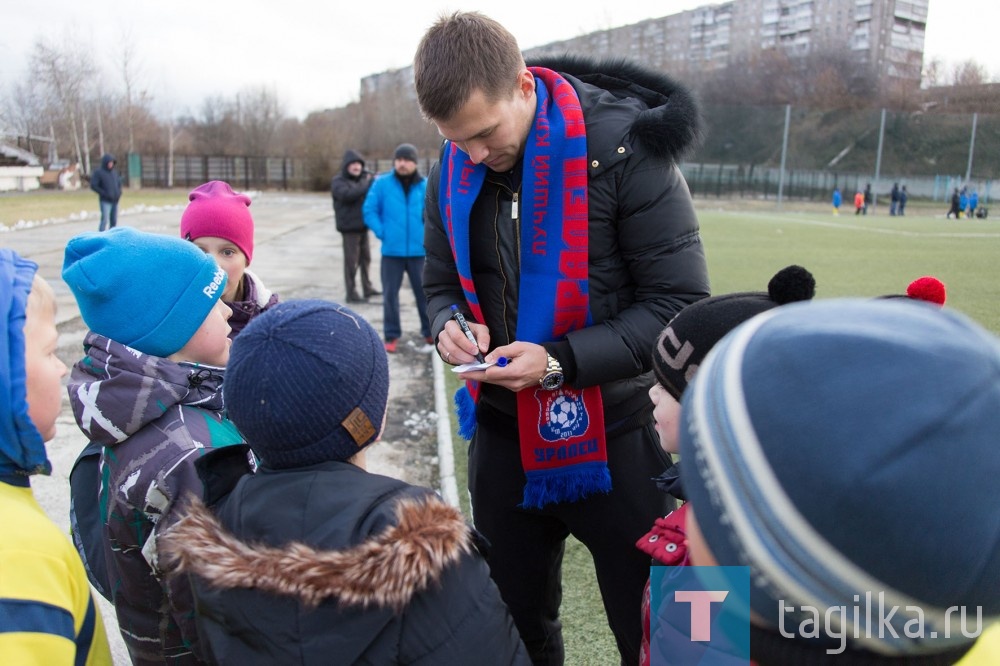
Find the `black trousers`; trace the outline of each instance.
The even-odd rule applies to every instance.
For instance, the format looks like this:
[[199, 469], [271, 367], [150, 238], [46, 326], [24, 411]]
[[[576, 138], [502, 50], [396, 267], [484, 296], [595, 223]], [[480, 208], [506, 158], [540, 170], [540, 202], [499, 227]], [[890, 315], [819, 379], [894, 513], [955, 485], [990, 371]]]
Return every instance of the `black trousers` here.
[[346, 292], [345, 297], [355, 297], [359, 295], [356, 289], [356, 274], [360, 267], [360, 274], [364, 298], [370, 296], [373, 290], [369, 275], [369, 268], [371, 260], [369, 232], [367, 229], [361, 232], [341, 232], [343, 242], [344, 260], [344, 280]]
[[577, 502], [552, 504], [540, 510], [520, 509], [525, 481], [515, 430], [502, 432], [480, 422], [469, 448], [469, 482], [475, 527], [492, 542], [488, 560], [493, 577], [535, 664], [563, 664], [564, 652], [559, 611], [562, 595], [561, 569], [565, 539], [571, 533], [591, 551], [607, 617], [624, 665], [638, 664], [641, 639], [641, 595], [649, 574], [650, 558], [635, 547], [635, 542], [666, 512], [673, 500], [658, 490], [652, 479], [673, 463], [662, 450], [650, 416], [645, 425], [614, 437], [606, 443], [613, 488], [609, 494], [589, 497]]

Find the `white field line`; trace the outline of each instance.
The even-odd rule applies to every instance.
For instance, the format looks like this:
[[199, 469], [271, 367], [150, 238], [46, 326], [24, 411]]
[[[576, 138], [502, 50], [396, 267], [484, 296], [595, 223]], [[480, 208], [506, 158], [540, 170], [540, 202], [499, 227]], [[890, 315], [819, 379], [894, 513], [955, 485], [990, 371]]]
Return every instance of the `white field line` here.
[[757, 218], [761, 220], [777, 224], [788, 223], [812, 226], [833, 228], [848, 231], [857, 231], [907, 237], [949, 238], [1000, 238], [1000, 231], [994, 232], [927, 232], [898, 229], [881, 228], [873, 226], [865, 226], [784, 215], [777, 217], [760, 213], [738, 213], [726, 211], [718, 211], [724, 214], [735, 216]]

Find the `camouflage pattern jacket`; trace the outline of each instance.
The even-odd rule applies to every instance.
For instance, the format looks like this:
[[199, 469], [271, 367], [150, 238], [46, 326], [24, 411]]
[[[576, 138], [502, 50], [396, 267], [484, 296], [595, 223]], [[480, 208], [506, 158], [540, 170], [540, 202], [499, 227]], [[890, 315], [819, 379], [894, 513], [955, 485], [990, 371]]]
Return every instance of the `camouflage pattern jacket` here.
[[67, 387], [76, 422], [91, 442], [93, 465], [82, 464], [86, 450], [71, 473], [74, 539], [90, 571], [105, 567], [104, 594], [114, 603], [121, 632], [134, 664], [198, 664], [196, 634], [189, 589], [169, 587], [158, 563], [158, 537], [177, 518], [178, 501], [189, 493], [204, 494], [194, 462], [213, 449], [243, 443], [243, 438], [222, 413], [222, 368], [183, 364], [144, 354], [90, 331], [84, 341], [85, 357], [74, 366]]

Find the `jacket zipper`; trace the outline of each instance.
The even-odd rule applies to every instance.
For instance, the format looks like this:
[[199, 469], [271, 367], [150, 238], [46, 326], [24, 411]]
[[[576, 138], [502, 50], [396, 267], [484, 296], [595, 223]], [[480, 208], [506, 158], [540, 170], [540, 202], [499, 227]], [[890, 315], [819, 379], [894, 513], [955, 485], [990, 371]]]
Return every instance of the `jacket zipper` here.
[[[519, 205], [520, 184], [518, 189], [512, 193], [511, 221], [514, 227], [514, 236], [515, 258], [517, 265], [515, 269], [520, 270], [520, 228]], [[510, 334], [506, 306], [506, 296], [508, 280], [502, 259], [502, 254], [499, 250], [499, 244], [497, 248], [498, 265], [503, 278], [503, 287], [501, 295], [501, 303], [503, 303], [503, 313], [502, 320], [504, 324], [506, 340], [506, 345], [514, 341]], [[495, 229], [494, 231], [498, 240], [500, 237], [499, 230]], [[495, 224], [500, 221], [496, 219]]]

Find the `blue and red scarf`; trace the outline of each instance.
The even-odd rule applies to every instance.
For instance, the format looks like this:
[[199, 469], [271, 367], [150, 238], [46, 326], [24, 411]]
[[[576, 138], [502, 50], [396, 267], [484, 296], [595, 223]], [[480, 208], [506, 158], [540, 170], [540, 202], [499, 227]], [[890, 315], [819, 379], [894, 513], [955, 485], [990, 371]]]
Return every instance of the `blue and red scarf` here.
[[[589, 307], [587, 150], [586, 129], [578, 96], [570, 84], [553, 70], [531, 67], [536, 80], [537, 109], [523, 159], [520, 237], [521, 256], [517, 340], [539, 343], [560, 340], [567, 333], [593, 324]], [[522, 507], [539, 508], [553, 502], [576, 501], [595, 493], [610, 492], [611, 480], [607, 462], [602, 398], [599, 387], [576, 389], [566, 385], [556, 391], [528, 388], [517, 392], [520, 451], [526, 482]], [[477, 321], [484, 321], [471, 272], [468, 219], [486, 176], [487, 166], [474, 164], [465, 152], [452, 143], [446, 145], [441, 167], [440, 196], [441, 212], [469, 310]], [[469, 382], [456, 396], [461, 434], [470, 439], [475, 427], [475, 403], [480, 390], [476, 382]]]

